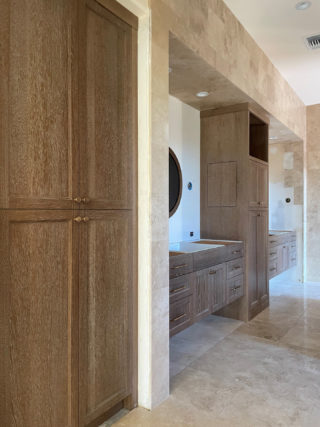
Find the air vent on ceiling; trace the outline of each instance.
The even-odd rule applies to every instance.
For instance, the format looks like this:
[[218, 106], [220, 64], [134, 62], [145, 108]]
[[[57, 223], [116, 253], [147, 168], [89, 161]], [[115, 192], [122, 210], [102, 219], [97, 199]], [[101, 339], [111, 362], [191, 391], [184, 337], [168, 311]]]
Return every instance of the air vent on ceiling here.
[[305, 38], [305, 42], [308, 48], [313, 50], [316, 49], [320, 49], [320, 34], [318, 34], [316, 35], [310, 36]]

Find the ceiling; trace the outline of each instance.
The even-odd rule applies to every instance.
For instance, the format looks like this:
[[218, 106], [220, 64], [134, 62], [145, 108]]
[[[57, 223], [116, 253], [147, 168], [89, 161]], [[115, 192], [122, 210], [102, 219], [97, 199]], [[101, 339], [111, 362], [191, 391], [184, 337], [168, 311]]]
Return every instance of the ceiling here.
[[288, 82], [293, 89], [306, 105], [320, 104], [320, 49], [314, 50], [308, 49], [304, 43], [304, 37], [313, 35], [320, 34], [320, 0], [313, 0], [310, 8], [303, 11], [297, 11], [295, 7], [298, 0], [223, 0], [226, 4]]
[[[270, 121], [269, 134], [270, 137], [276, 137], [276, 140], [270, 142], [300, 141], [300, 139], [289, 129], [259, 106], [248, 96], [212, 67], [205, 61], [186, 46], [172, 34], [170, 34], [169, 45], [169, 63], [171, 71], [169, 75], [169, 93], [183, 102], [201, 111], [211, 109], [215, 109], [237, 104], [248, 103], [255, 107], [255, 110], [268, 117]], [[209, 92], [209, 96], [205, 98], [199, 98], [195, 95], [200, 91], [204, 89]]]

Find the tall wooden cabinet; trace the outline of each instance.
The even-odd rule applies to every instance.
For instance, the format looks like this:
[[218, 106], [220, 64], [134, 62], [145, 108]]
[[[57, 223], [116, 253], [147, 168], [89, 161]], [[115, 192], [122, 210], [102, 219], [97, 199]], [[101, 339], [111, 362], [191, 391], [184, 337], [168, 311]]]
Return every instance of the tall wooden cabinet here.
[[0, 306], [1, 348], [0, 357], [1, 381], [0, 424], [5, 426], [46, 427], [82, 427], [99, 425], [115, 410], [123, 406], [132, 407], [136, 404], [136, 266], [137, 262], [136, 169], [136, 41], [137, 19], [116, 2], [87, 0], [31, 0], [25, 3], [1, 0], [0, 125]]
[[266, 307], [269, 303], [268, 278], [268, 145], [268, 119], [253, 105], [246, 103], [229, 107], [201, 112], [201, 238], [208, 238], [238, 240], [242, 240], [246, 243], [245, 296], [222, 310], [221, 314], [243, 320], [249, 320]]

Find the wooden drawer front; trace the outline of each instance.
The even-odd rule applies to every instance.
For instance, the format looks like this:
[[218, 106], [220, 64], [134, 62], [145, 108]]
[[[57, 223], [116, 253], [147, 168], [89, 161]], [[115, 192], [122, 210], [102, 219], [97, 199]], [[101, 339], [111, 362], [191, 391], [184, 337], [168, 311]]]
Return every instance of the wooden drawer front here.
[[268, 271], [269, 275], [269, 279], [271, 279], [276, 276], [276, 275], [280, 273], [278, 266], [278, 262], [277, 258], [273, 260], [270, 260], [269, 262], [269, 266]]
[[229, 304], [234, 301], [243, 296], [244, 294], [244, 275], [240, 275], [235, 277], [228, 280], [227, 283], [227, 303]]
[[194, 277], [195, 277], [193, 273], [191, 273], [172, 279], [170, 279], [170, 303], [187, 296], [193, 293], [193, 285]]
[[244, 273], [244, 259], [242, 258], [240, 258], [235, 260], [227, 262], [227, 279], [230, 279], [234, 277]]
[[280, 238], [276, 236], [269, 236], [269, 248], [270, 248], [280, 245], [282, 243]]
[[274, 248], [270, 248], [269, 251], [269, 260], [276, 259], [277, 259], [278, 254], [277, 249], [277, 247], [272, 247]]
[[193, 320], [192, 317], [193, 300], [191, 295], [184, 298], [178, 300], [170, 304], [170, 336], [171, 336], [191, 325]]
[[192, 254], [185, 254], [187, 255], [182, 255], [174, 256], [170, 257], [170, 278], [176, 277], [190, 273], [193, 271], [193, 261]]
[[242, 244], [240, 245], [235, 245], [237, 246], [232, 245], [228, 246], [227, 249], [228, 252], [226, 260], [231, 260], [243, 257], [244, 255], [244, 245]]
[[296, 252], [297, 247], [296, 242], [290, 242], [289, 245], [290, 254], [292, 252]]
[[295, 250], [294, 251], [290, 251], [289, 260], [289, 268], [290, 268], [297, 265], [297, 254]]

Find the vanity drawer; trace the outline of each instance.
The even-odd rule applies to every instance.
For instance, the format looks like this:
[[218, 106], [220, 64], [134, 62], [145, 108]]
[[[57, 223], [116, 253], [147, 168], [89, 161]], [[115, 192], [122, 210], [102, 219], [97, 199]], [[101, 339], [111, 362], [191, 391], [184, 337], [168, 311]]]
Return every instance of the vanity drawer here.
[[297, 256], [296, 251], [292, 251], [292, 253], [290, 250], [289, 261], [289, 268], [290, 268], [297, 265]]
[[178, 300], [170, 304], [170, 322], [169, 320], [170, 336], [171, 336], [181, 331], [192, 324], [193, 320], [192, 311], [193, 313], [193, 300], [192, 295], [183, 298]]
[[243, 275], [239, 275], [228, 280], [227, 283], [227, 303], [229, 304], [241, 297], [244, 296], [244, 277]]
[[227, 279], [230, 279], [234, 277], [244, 273], [244, 260], [243, 258], [239, 258], [232, 261], [227, 262]]
[[270, 248], [269, 251], [269, 260], [273, 259], [277, 259], [278, 254], [277, 247], [272, 247], [274, 248]]
[[278, 270], [279, 268], [278, 264], [278, 260], [277, 258], [273, 260], [270, 260], [269, 262], [269, 266], [268, 270], [269, 276], [269, 280], [276, 276], [276, 275], [280, 273]]
[[193, 259], [192, 254], [184, 254], [186, 255], [182, 255], [174, 256], [170, 257], [170, 278], [176, 277], [190, 273], [193, 271]]
[[170, 303], [187, 296], [193, 293], [193, 283], [195, 279], [195, 275], [192, 273], [181, 276], [171, 279], [170, 280], [169, 290], [170, 296]]

